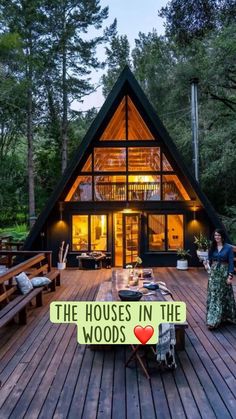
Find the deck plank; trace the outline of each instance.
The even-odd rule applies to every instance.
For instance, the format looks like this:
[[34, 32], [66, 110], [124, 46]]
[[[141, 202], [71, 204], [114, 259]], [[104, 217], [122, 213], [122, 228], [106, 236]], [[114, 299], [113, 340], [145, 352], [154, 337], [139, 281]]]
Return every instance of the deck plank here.
[[111, 392], [111, 388], [113, 388], [114, 367], [115, 351], [104, 351], [104, 359], [102, 375], [100, 390], [99, 397], [99, 402], [97, 412], [97, 419], [110, 419], [111, 415], [112, 404], [113, 392]]
[[0, 330], [0, 418], [53, 418], [57, 419], [74, 418], [98, 419], [107, 418], [117, 419], [142, 418], [185, 418], [196, 419], [200, 418], [212, 419], [216, 417], [236, 418], [236, 325], [226, 325], [213, 332], [208, 330], [205, 325], [207, 276], [202, 269], [190, 269], [186, 271], [178, 271], [172, 268], [154, 268], [159, 281], [164, 281], [172, 291], [177, 301], [185, 301], [187, 305], [189, 327], [186, 331], [186, 349], [177, 354], [177, 369], [173, 372], [159, 372], [154, 359], [149, 361], [150, 381], [146, 379], [139, 365], [134, 362], [126, 369], [124, 364], [130, 352], [129, 347], [117, 347], [110, 351], [93, 352], [85, 345], [81, 345], [76, 342], [76, 327], [72, 325], [60, 325], [49, 323], [49, 303], [55, 300], [81, 300], [94, 301], [99, 284], [111, 278], [111, 270], [87, 271], [67, 270], [62, 273], [62, 286], [55, 291], [44, 295], [44, 306], [29, 311], [27, 326], [9, 325]]
[[114, 377], [113, 384], [113, 388], [112, 413], [112, 418], [117, 419], [121, 419], [125, 418], [126, 412], [126, 402], [125, 398], [126, 392], [126, 383], [125, 379], [126, 369], [123, 367], [125, 363], [125, 347], [122, 347], [115, 351]]
[[86, 419], [94, 419], [97, 417], [98, 403], [101, 390], [102, 373], [103, 369], [104, 355], [104, 351], [95, 351], [93, 363], [91, 371], [90, 378], [87, 389], [87, 392], [85, 400], [83, 412], [78, 416]]

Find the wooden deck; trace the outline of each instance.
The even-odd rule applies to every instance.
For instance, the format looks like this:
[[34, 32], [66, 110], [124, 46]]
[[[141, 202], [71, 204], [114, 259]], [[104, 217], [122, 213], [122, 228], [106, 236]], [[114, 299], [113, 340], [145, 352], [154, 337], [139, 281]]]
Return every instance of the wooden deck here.
[[175, 299], [187, 302], [189, 327], [186, 332], [186, 350], [177, 354], [177, 371], [161, 373], [157, 370], [155, 362], [151, 362], [149, 369], [151, 376], [150, 383], [145, 377], [140, 367], [124, 368], [124, 362], [129, 353], [129, 348], [117, 347], [115, 351], [94, 352], [85, 346], [76, 343], [76, 326], [51, 324], [49, 320], [49, 302], [56, 299], [67, 300], [93, 300], [99, 283], [110, 277], [111, 270], [88, 271], [70, 270], [63, 272], [62, 285], [56, 292], [47, 294], [43, 308], [32, 308], [27, 326], [9, 325], [0, 331], [0, 418], [44, 418], [82, 418], [86, 419], [99, 418], [130, 419], [175, 418], [236, 418], [236, 326], [228, 325], [214, 332], [208, 331], [205, 325], [205, 307], [207, 276], [200, 268], [182, 272], [172, 268], [155, 268], [160, 280], [164, 280], [172, 289]]

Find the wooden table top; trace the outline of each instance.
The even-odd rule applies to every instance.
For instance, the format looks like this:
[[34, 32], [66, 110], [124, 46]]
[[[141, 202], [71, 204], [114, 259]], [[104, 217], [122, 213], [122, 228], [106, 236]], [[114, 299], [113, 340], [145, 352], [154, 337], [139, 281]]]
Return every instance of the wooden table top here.
[[[96, 301], [121, 301], [118, 295], [118, 291], [122, 289], [128, 289], [136, 291], [143, 287], [143, 283], [148, 281], [153, 282], [157, 282], [154, 276], [151, 278], [139, 279], [139, 284], [136, 286], [130, 286], [128, 283], [129, 273], [129, 269], [112, 269], [112, 277], [111, 281], [105, 282], [100, 285], [98, 293], [96, 297]], [[143, 296], [140, 301], [173, 301], [173, 300], [170, 294], [162, 294], [160, 289], [155, 290], [147, 290], [148, 292], [147, 294], [143, 294]]]

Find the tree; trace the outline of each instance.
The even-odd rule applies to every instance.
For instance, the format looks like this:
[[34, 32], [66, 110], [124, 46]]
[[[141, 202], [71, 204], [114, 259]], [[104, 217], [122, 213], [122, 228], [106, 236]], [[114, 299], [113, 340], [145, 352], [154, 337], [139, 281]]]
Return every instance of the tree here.
[[166, 19], [165, 27], [167, 36], [176, 40], [178, 44], [184, 46], [190, 43], [194, 39], [201, 39], [210, 31], [216, 27], [216, 14], [218, 6], [218, 0], [191, 0], [184, 2], [181, 0], [171, 0], [159, 13], [160, 16]]
[[223, 112], [226, 113], [236, 112], [236, 64], [235, 60], [236, 54], [236, 23], [235, 23], [221, 29], [213, 34], [208, 40], [208, 44], [206, 50], [206, 61], [208, 64], [205, 68], [205, 88], [208, 94], [210, 94], [212, 99], [220, 104]]
[[178, 52], [176, 46], [173, 42], [162, 36], [158, 36], [156, 30], [147, 34], [139, 33], [139, 37], [135, 42], [135, 47], [132, 52], [133, 64], [135, 75], [139, 81], [152, 104], [163, 122], [178, 146], [187, 163], [191, 165], [191, 143], [189, 139], [191, 135], [190, 107], [189, 98], [190, 93], [189, 76], [185, 77], [181, 75], [181, 72], [178, 66]]
[[158, 14], [167, 21], [165, 22], [166, 34], [169, 38], [175, 39], [178, 44], [184, 47], [194, 41], [204, 39], [211, 31], [228, 24], [235, 22], [236, 16], [236, 9], [235, 0], [189, 0], [185, 2], [181, 0], [172, 0], [167, 3], [167, 6], [162, 8]]
[[157, 33], [154, 29], [153, 32], [146, 34], [140, 32], [137, 39], [135, 41], [135, 47], [132, 52], [133, 66], [135, 75], [159, 114], [159, 110], [166, 108], [165, 100], [166, 96], [166, 90], [170, 88], [169, 77], [173, 67], [173, 56], [171, 52], [171, 47], [165, 38], [157, 35]]
[[55, 115], [54, 109], [59, 109], [60, 119], [61, 142], [62, 156], [62, 173], [65, 169], [67, 164], [68, 154], [68, 129], [70, 116], [70, 105], [73, 100], [81, 100], [83, 96], [91, 93], [94, 88], [91, 84], [89, 77], [91, 70], [100, 67], [101, 64], [95, 55], [97, 46], [109, 38], [113, 31], [113, 25], [105, 29], [101, 35], [89, 39], [85, 36], [89, 27], [94, 27], [96, 30], [101, 29], [103, 21], [108, 17], [108, 7], [101, 9], [100, 4], [100, 0], [82, 0], [78, 2], [77, 0], [51, 0], [46, 2], [45, 12], [47, 17], [47, 25], [49, 36], [49, 46], [45, 45], [45, 56], [47, 69], [45, 75], [45, 84], [50, 102], [50, 111]]
[[35, 218], [35, 197], [34, 174], [34, 162], [33, 158], [34, 150], [33, 140], [34, 134], [33, 130], [36, 100], [35, 85], [37, 70], [40, 65], [38, 45], [43, 34], [43, 16], [41, 8], [41, 2], [38, 0], [2, 0], [0, 11], [2, 29], [5, 33], [16, 34], [20, 38], [22, 50], [21, 65], [17, 73], [18, 80], [22, 80], [25, 85], [25, 90], [26, 132], [28, 148], [28, 175], [29, 197], [29, 217], [30, 227], [34, 224]]
[[106, 53], [106, 64], [108, 68], [107, 72], [108, 73], [102, 76], [103, 90], [103, 95], [106, 97], [110, 91], [118, 77], [118, 76], [125, 66], [126, 65], [131, 65], [130, 54], [130, 47], [128, 39], [126, 35], [118, 35], [116, 30], [110, 41], [109, 47], [106, 47], [105, 51]]
[[[69, 121], [71, 117], [70, 104], [75, 99], [80, 100], [85, 94], [89, 94], [93, 88], [88, 77], [92, 68], [97, 68], [100, 64], [95, 55], [97, 45], [105, 40], [109, 39], [113, 31], [113, 26], [104, 30], [102, 34], [91, 39], [86, 38], [87, 29], [91, 26], [99, 30], [108, 13], [108, 8], [101, 9], [99, 0], [84, 0], [79, 2], [75, 0], [41, 0], [2, 0], [0, 7], [1, 30], [5, 36], [15, 36], [20, 40], [21, 56], [17, 68], [12, 69], [11, 77], [16, 81], [14, 88], [15, 92], [19, 91], [18, 85], [23, 86], [21, 98], [21, 107], [26, 116], [25, 126], [28, 148], [29, 217], [31, 227], [35, 217], [35, 138], [37, 138], [37, 148], [40, 148], [40, 135], [43, 136], [43, 126], [48, 126], [52, 142], [44, 141], [42, 144], [55, 145], [55, 151], [50, 154], [56, 157], [59, 148], [62, 152], [62, 171], [67, 165]], [[16, 105], [10, 107], [12, 112], [16, 112]], [[4, 89], [8, 85], [4, 79]], [[48, 140], [48, 132], [45, 139]]]
[[20, 132], [23, 136], [25, 117], [22, 109], [25, 105], [24, 98], [24, 83], [18, 80], [16, 72], [19, 67], [19, 63], [21, 60], [21, 43], [18, 35], [14, 33], [12, 34], [0, 34], [0, 116], [0, 160], [2, 160], [6, 154], [12, 154], [16, 148]]

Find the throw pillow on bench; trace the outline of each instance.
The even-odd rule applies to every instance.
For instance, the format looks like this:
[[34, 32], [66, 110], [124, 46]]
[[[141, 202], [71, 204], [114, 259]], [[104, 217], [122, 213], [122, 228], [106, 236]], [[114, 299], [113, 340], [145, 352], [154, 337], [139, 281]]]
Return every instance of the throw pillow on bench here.
[[18, 287], [21, 293], [24, 295], [30, 292], [33, 288], [49, 285], [51, 282], [51, 280], [49, 278], [45, 277], [36, 277], [32, 278], [32, 280], [29, 279], [25, 272], [23, 272], [21, 273], [15, 277], [17, 284]]

